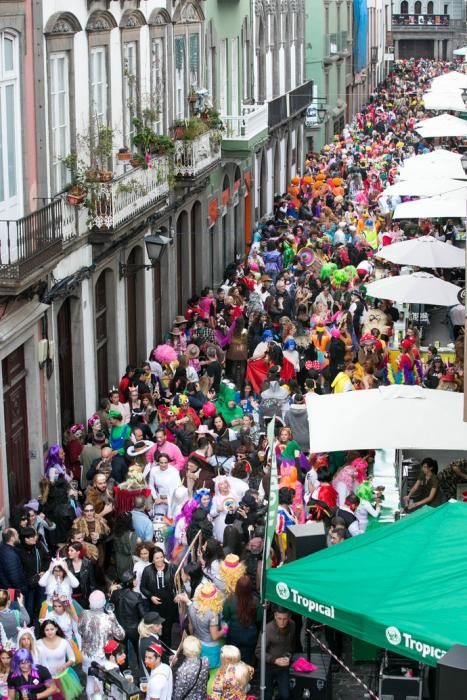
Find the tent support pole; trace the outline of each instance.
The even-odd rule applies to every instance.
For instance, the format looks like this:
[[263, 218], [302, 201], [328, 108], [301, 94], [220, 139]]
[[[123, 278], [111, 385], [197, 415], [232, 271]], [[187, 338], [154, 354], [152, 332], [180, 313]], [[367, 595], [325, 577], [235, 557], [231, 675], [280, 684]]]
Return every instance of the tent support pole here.
[[261, 644], [260, 674], [260, 699], [265, 700], [266, 684], [266, 636], [267, 614], [267, 601], [264, 600], [262, 605], [263, 609], [262, 633]]

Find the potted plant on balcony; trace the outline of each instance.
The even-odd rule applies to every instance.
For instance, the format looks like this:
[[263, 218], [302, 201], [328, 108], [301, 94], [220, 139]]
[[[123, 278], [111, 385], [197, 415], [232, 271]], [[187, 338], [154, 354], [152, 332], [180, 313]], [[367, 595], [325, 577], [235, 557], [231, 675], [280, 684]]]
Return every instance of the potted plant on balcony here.
[[107, 182], [111, 180], [113, 176], [112, 171], [108, 169], [109, 161], [113, 151], [113, 137], [114, 133], [112, 128], [106, 125], [98, 125], [97, 132], [94, 142], [94, 148], [92, 149], [93, 161], [95, 161], [97, 166], [97, 180], [100, 182]]
[[176, 119], [178, 120], [174, 120], [172, 128], [173, 136], [174, 140], [181, 140], [183, 137], [186, 126], [186, 123], [184, 119]]
[[131, 158], [131, 153], [128, 147], [121, 147], [117, 153], [117, 159], [120, 161], [129, 161]]
[[66, 198], [68, 203], [73, 206], [78, 206], [85, 201], [87, 194], [87, 190], [85, 186], [85, 174], [86, 170], [78, 159], [76, 152], [72, 152], [62, 159], [62, 161], [71, 174], [71, 183], [66, 186], [65, 189], [67, 193]]
[[187, 141], [191, 141], [195, 139], [210, 130], [208, 124], [198, 117], [193, 117], [186, 121], [186, 123], [183, 134], [183, 140]]
[[203, 118], [206, 123], [210, 129], [221, 131], [224, 131], [225, 127], [220, 115], [219, 111], [212, 109], [207, 109], [203, 114]]

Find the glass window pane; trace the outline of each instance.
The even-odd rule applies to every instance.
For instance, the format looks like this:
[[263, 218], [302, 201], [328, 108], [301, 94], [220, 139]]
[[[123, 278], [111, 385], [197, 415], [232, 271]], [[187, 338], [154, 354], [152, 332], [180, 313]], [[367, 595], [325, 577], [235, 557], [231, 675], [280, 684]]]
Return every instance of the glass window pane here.
[[10, 198], [16, 195], [17, 191], [16, 176], [16, 147], [15, 124], [15, 87], [12, 85], [7, 85], [5, 91], [6, 134], [7, 140], [7, 159], [8, 181], [8, 189]]
[[6, 36], [4, 42], [4, 67], [5, 71], [14, 71], [14, 41]]

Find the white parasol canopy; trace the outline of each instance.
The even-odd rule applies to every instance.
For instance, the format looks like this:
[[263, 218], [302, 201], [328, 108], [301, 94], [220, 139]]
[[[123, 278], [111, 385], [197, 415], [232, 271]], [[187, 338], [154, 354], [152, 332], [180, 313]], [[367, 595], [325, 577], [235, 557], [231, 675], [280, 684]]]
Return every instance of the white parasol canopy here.
[[405, 180], [421, 176], [424, 180], [433, 179], [447, 178], [454, 179], [466, 179], [466, 175], [461, 164], [461, 154], [448, 151], [445, 149], [436, 149], [433, 151], [418, 155], [413, 156], [405, 160], [403, 164], [399, 169], [399, 180]]
[[[431, 390], [415, 386], [394, 385], [372, 390], [347, 392], [320, 396], [312, 393], [306, 395], [310, 432], [310, 452], [319, 452], [356, 450], [382, 448], [391, 449], [424, 449], [428, 454], [432, 450], [467, 450], [467, 422], [463, 422], [463, 393]], [[336, 431], [336, 416], [346, 416]]]
[[460, 288], [433, 275], [423, 272], [416, 272], [409, 275], [401, 275], [382, 278], [365, 286], [368, 297], [379, 299], [386, 299], [401, 303], [420, 304], [425, 304], [439, 306], [453, 306], [459, 303], [457, 298]]
[[447, 110], [461, 112], [467, 111], [462, 95], [461, 91], [452, 89], [448, 90], [439, 89], [439, 90], [427, 92], [423, 95], [424, 106], [426, 110], [433, 110], [440, 111]]
[[395, 264], [414, 266], [425, 268], [465, 268], [465, 252], [459, 248], [454, 247], [450, 244], [440, 241], [431, 236], [421, 236], [421, 237], [399, 242], [383, 247], [383, 249], [377, 253], [377, 256]]
[[433, 197], [416, 200], [399, 204], [394, 211], [393, 218], [398, 219], [439, 218], [464, 218], [467, 214], [467, 203], [465, 199], [452, 199], [448, 196], [444, 197]]
[[467, 137], [467, 121], [446, 113], [418, 122], [415, 126], [415, 130], [424, 138], [463, 137]]
[[434, 78], [431, 82], [431, 91], [440, 87], [448, 88], [453, 87], [460, 89], [467, 88], [467, 76], [465, 73], [457, 71], [450, 71]]
[[434, 195], [443, 195], [447, 193], [461, 197], [467, 197], [467, 182], [448, 178], [438, 179], [426, 179], [415, 177], [406, 180], [402, 180], [385, 188], [384, 195], [393, 196], [407, 196], [430, 197]]

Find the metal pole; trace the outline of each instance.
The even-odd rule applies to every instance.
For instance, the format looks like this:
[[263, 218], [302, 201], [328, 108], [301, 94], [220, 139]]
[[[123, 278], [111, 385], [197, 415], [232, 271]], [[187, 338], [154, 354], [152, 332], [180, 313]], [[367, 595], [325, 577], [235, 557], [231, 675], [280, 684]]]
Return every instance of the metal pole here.
[[264, 600], [262, 605], [263, 609], [262, 636], [261, 643], [260, 674], [260, 699], [265, 700], [266, 682], [266, 636], [267, 614], [267, 602]]

